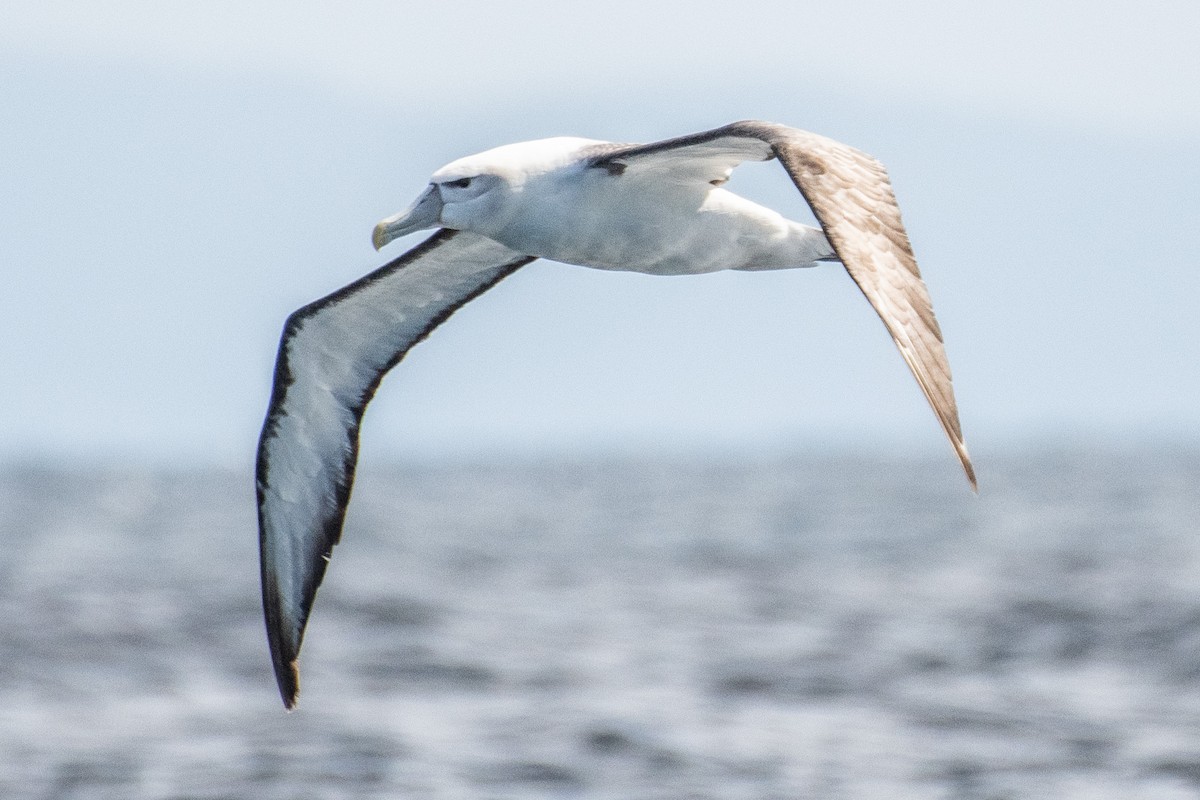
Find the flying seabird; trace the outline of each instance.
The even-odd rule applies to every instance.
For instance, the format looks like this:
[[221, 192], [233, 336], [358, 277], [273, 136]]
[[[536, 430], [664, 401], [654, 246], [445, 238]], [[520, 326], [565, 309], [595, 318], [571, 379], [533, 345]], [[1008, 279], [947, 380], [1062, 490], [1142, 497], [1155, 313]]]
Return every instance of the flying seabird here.
[[[385, 373], [456, 310], [537, 257], [599, 269], [678, 275], [717, 271], [791, 269], [839, 260], [879, 315], [933, 409], [974, 489], [975, 475], [962, 437], [944, 344], [884, 167], [869, 154], [813, 133], [761, 121], [741, 121], [709, 131], [649, 144], [621, 144], [563, 136], [509, 145], [453, 161], [432, 174], [431, 183], [409, 208], [378, 223], [372, 236], [376, 250], [411, 232], [436, 228], [432, 236], [374, 272], [296, 311], [286, 320], [276, 362], [273, 391], [258, 448], [256, 473], [263, 600], [274, 670], [285, 706], [291, 709], [298, 696], [297, 659], [310, 609], [342, 527], [354, 475], [361, 417]], [[738, 163], [778, 159], [811, 208], [821, 228], [805, 226], [722, 188]]]

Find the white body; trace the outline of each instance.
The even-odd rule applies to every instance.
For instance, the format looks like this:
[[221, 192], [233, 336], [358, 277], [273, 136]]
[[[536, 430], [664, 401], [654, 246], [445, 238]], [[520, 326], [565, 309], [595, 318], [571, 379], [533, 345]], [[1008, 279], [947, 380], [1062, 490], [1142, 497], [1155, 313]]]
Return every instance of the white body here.
[[[801, 224], [718, 186], [728, 178], [729, 169], [681, 174], [678, 180], [664, 180], [659, 172], [630, 170], [618, 175], [587, 166], [579, 155], [603, 143], [588, 139], [561, 137], [505, 146], [453, 162], [432, 175], [435, 187], [440, 185], [444, 206], [440, 219], [442, 226], [482, 234], [520, 253], [588, 267], [666, 275], [697, 274], [729, 269], [764, 270], [814, 266], [817, 261], [836, 256], [821, 230]], [[487, 205], [455, 201], [454, 191], [445, 189], [445, 182], [459, 175], [476, 175], [485, 168], [503, 182], [490, 190]], [[504, 169], [508, 163], [521, 164], [521, 171]]]

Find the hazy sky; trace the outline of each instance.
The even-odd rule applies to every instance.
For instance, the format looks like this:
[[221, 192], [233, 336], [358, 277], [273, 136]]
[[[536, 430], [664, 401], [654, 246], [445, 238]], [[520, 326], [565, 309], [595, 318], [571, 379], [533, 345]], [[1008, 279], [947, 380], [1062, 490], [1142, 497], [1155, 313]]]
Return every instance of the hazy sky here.
[[[0, 258], [6, 287], [0, 297], [0, 457], [127, 457], [248, 464], [265, 407], [278, 333], [288, 312], [382, 263], [368, 243], [374, 221], [407, 205], [433, 169], [456, 157], [508, 141], [563, 134], [632, 141], [669, 137], [748, 117], [768, 118], [831, 135], [874, 153], [888, 165], [948, 342], [967, 440], [983, 446], [1067, 436], [1200, 437], [1200, 280], [1193, 241], [1200, 214], [1200, 5], [1193, 2], [881, 3], [382, 3], [10, 3], [0, 22]], [[452, 319], [386, 380], [363, 430], [367, 454], [418, 455], [503, 448], [684, 447], [776, 441], [943, 448], [935, 421], [876, 318], [840, 269], [676, 279], [601, 273], [544, 263], [525, 269]], [[734, 185], [800, 219], [805, 211], [775, 166], [755, 165]]]

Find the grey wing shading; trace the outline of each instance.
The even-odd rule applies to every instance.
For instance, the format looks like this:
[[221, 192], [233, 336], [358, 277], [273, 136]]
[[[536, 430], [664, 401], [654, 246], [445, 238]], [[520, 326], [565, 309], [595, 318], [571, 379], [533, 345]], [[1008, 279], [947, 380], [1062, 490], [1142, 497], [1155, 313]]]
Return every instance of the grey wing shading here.
[[755, 135], [746, 133], [738, 126], [750, 123], [736, 123], [716, 130], [645, 144], [621, 145], [602, 145], [589, 166], [605, 169], [614, 174], [637, 173], [641, 171], [653, 171], [664, 178], [680, 180], [698, 179], [706, 182], [724, 180], [736, 165], [748, 160], [766, 161], [776, 157], [771, 144]]
[[385, 373], [453, 312], [534, 258], [514, 251], [481, 236], [444, 229], [387, 265], [338, 291], [293, 313], [286, 322], [277, 356], [272, 397], [259, 442], [256, 471], [264, 613], [275, 674], [286, 707], [293, 707], [298, 693], [297, 658], [311, 607], [333, 548], [339, 539], [354, 476], [361, 416]]
[[645, 145], [618, 146], [596, 157], [593, 165], [617, 173], [629, 169], [677, 169], [691, 161], [714, 181], [743, 160], [778, 158], [812, 209], [838, 257], [880, 317], [921, 388], [957, 454], [973, 490], [977, 487], [974, 471], [962, 434], [947, 355], [926, 285], [922, 280], [886, 170], [876, 159], [849, 146], [809, 132], [761, 121], [742, 121], [702, 133]]

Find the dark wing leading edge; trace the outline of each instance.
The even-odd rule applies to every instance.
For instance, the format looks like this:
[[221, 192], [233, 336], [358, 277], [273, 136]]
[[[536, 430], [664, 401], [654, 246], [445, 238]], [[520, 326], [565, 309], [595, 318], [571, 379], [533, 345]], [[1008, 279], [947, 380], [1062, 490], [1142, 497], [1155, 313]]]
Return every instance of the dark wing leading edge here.
[[961, 431], [948, 360], [928, 292], [918, 269], [885, 168], [876, 159], [853, 148], [818, 135], [780, 125], [756, 121], [742, 121], [706, 132], [650, 144], [617, 147], [596, 157], [592, 165], [617, 173], [630, 169], [678, 170], [690, 162], [702, 176], [716, 180], [741, 161], [779, 159], [811, 208], [839, 258], [883, 322], [932, 407], [958, 457], [973, 489], [977, 482]]
[[361, 416], [384, 374], [454, 311], [533, 259], [478, 235], [444, 229], [387, 265], [338, 291], [293, 313], [286, 322], [277, 358], [272, 397], [258, 446], [257, 485], [263, 601], [269, 642], [276, 676], [285, 705], [292, 708], [298, 693], [297, 658], [311, 606], [334, 545], [339, 540], [354, 473]]
[[719, 129], [647, 144], [619, 145], [603, 145], [589, 166], [604, 168], [614, 174], [637, 173], [644, 170], [657, 172], [663, 179], [715, 181], [725, 180], [736, 165], [748, 160], [768, 161], [776, 156], [771, 144], [741, 126], [755, 123], [735, 123]]

